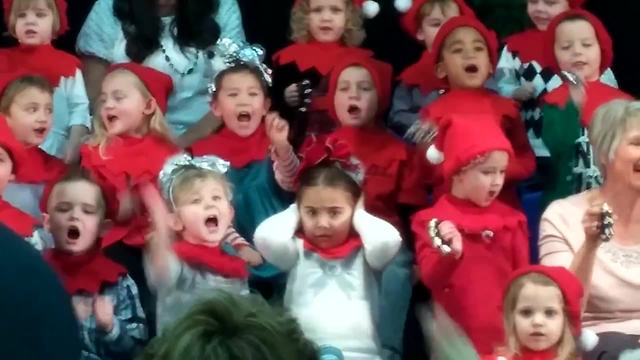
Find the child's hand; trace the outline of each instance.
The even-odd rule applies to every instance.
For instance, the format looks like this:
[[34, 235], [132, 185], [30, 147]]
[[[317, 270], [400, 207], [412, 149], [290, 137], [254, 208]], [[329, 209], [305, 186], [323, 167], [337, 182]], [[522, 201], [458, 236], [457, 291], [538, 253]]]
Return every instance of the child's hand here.
[[288, 141], [289, 131], [289, 126], [287, 122], [276, 112], [269, 112], [265, 117], [265, 125], [267, 134], [270, 140], [272, 145], [277, 149], [275, 150], [291, 147]]
[[298, 84], [292, 84], [285, 89], [284, 93], [284, 97], [285, 101], [289, 106], [294, 107], [299, 105], [300, 103], [300, 92]]
[[251, 266], [254, 267], [262, 264], [264, 261], [260, 253], [255, 250], [249, 246], [243, 246], [238, 252], [238, 256]]
[[117, 221], [125, 221], [132, 218], [137, 211], [138, 206], [138, 202], [134, 193], [131, 188], [126, 189], [117, 194], [119, 205], [117, 217]]
[[569, 87], [569, 91], [571, 98], [573, 102], [576, 106], [579, 111], [582, 111], [586, 96], [585, 87], [581, 83], [576, 85], [570, 84]]
[[67, 164], [77, 164], [79, 161], [79, 145], [81, 144], [74, 144], [70, 142], [69, 142], [66, 147], [63, 161]]
[[92, 306], [91, 299], [85, 297], [75, 296], [72, 299], [72, 303], [76, 317], [81, 322], [87, 319], [91, 315], [92, 311]]
[[462, 254], [463, 248], [462, 241], [462, 237], [460, 233], [454, 224], [450, 221], [442, 221], [438, 226], [438, 230], [441, 235], [443, 240], [449, 243], [455, 257], [459, 259]]
[[531, 83], [527, 82], [513, 92], [513, 98], [521, 102], [528, 100], [534, 97], [535, 95], [535, 86]]
[[112, 302], [110, 298], [106, 296], [96, 296], [93, 307], [93, 312], [96, 320], [96, 324], [98, 328], [108, 333], [113, 330], [114, 322], [114, 307]]
[[171, 239], [172, 233], [169, 227], [170, 220], [170, 214], [164, 199], [157, 188], [152, 183], [146, 183], [138, 186], [138, 190], [141, 200], [147, 211], [154, 229], [154, 232], [150, 239], [162, 239], [171, 244]]

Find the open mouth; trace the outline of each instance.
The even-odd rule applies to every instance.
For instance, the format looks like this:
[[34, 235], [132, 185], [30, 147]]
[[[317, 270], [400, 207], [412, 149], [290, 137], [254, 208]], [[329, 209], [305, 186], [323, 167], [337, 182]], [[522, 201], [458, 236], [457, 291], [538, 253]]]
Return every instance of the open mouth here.
[[474, 74], [478, 73], [479, 69], [477, 65], [473, 64], [470, 64], [464, 67], [464, 71], [469, 74]]
[[347, 110], [348, 114], [353, 116], [357, 116], [361, 114], [362, 110], [359, 106], [355, 105], [349, 105], [348, 109]]
[[71, 225], [67, 230], [67, 238], [71, 240], [77, 240], [80, 236], [80, 231], [78, 227], [74, 225]]
[[205, 227], [210, 231], [216, 231], [218, 228], [218, 220], [217, 216], [213, 215], [212, 216], [208, 216], [205, 220]]
[[40, 137], [44, 137], [47, 131], [47, 128], [45, 127], [41, 127], [34, 129], [34, 133]]
[[586, 62], [580, 61], [578, 62], [574, 62], [572, 65], [573, 68], [576, 69], [580, 69], [586, 66], [587, 64]]
[[30, 36], [32, 36], [37, 35], [37, 31], [30, 29], [25, 31], [25, 35]]
[[530, 334], [530, 336], [535, 337], [544, 337], [545, 335], [544, 333], [540, 332], [534, 332]]
[[107, 115], [106, 119], [108, 123], [112, 123], [116, 121], [117, 119], [118, 121], [118, 117], [114, 115]]
[[237, 118], [239, 122], [249, 122], [251, 119], [251, 115], [250, 113], [246, 111], [243, 111], [238, 114]]
[[324, 32], [327, 32], [332, 31], [332, 27], [328, 26], [321, 26], [319, 29]]
[[490, 190], [488, 193], [489, 198], [494, 198], [497, 194], [498, 192], [494, 190]]

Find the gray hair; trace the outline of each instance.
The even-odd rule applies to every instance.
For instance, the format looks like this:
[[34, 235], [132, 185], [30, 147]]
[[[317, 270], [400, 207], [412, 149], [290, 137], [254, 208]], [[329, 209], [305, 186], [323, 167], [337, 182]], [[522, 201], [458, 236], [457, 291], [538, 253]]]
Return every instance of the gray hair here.
[[620, 144], [625, 134], [631, 129], [636, 128], [640, 129], [640, 101], [630, 100], [613, 100], [599, 107], [594, 116], [589, 128], [589, 140], [593, 149], [594, 158], [594, 162], [598, 167], [602, 174], [606, 175], [605, 172], [606, 165], [613, 160], [615, 152]]

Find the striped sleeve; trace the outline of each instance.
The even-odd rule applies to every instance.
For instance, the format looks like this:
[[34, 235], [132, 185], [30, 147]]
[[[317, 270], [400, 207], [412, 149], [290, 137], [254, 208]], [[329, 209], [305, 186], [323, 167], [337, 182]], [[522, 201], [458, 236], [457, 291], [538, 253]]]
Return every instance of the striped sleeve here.
[[237, 250], [241, 248], [246, 246], [250, 246], [250, 244], [237, 232], [235, 228], [229, 227], [225, 235], [222, 240], [223, 243], [227, 243]]
[[300, 163], [298, 158], [291, 147], [283, 154], [279, 154], [273, 147], [271, 150], [271, 158], [273, 162], [273, 167], [276, 181], [281, 188], [287, 191], [295, 191], [295, 179]]

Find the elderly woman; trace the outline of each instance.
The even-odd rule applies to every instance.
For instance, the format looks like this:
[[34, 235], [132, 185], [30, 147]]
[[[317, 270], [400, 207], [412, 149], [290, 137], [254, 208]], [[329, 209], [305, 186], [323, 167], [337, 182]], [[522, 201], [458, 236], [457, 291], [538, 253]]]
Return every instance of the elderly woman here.
[[[571, 269], [583, 282], [585, 289], [585, 307], [583, 317], [583, 326], [600, 334], [600, 343], [583, 359], [617, 359], [620, 352], [626, 348], [639, 347], [640, 331], [640, 101], [615, 100], [599, 108], [589, 128], [589, 138], [593, 148], [594, 158], [605, 179], [602, 187], [555, 201], [547, 208], [541, 220], [539, 246], [540, 262], [545, 265], [564, 266]], [[602, 228], [602, 205], [606, 202], [615, 214], [614, 235], [610, 241], [603, 241], [600, 236]]]
[[195, 123], [213, 127], [221, 122], [212, 115], [209, 105], [211, 98], [207, 91], [209, 83], [214, 76], [213, 48], [220, 37], [240, 41], [244, 40], [241, 16], [237, 0], [97, 0], [78, 36], [77, 49], [83, 63], [87, 92], [92, 103], [98, 98], [102, 80], [109, 64], [131, 61], [145, 64], [171, 76], [174, 84], [174, 91], [168, 101], [167, 119], [174, 136], [179, 136]]

